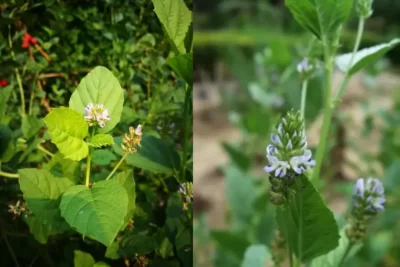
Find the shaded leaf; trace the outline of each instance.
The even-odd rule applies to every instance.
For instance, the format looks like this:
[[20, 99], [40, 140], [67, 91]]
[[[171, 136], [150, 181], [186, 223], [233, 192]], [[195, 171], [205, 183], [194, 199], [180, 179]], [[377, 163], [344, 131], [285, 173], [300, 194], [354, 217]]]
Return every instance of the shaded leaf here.
[[109, 165], [112, 161], [116, 160], [117, 158], [114, 153], [113, 153], [109, 150], [103, 149], [99, 149], [101, 150], [95, 150], [92, 154], [92, 161], [93, 163], [98, 165], [105, 166]]
[[267, 259], [268, 261], [270, 257], [270, 253], [265, 245], [253, 245], [249, 247], [248, 247], [245, 253], [244, 258], [244, 259], [241, 266], [244, 267], [265, 267], [267, 262]]
[[185, 80], [188, 85], [192, 86], [193, 82], [193, 55], [194, 54], [191, 53], [187, 54], [181, 54], [174, 57], [170, 58], [167, 59], [167, 64], [181, 77]]
[[44, 125], [43, 121], [33, 116], [27, 115], [26, 114], [22, 116], [22, 121], [21, 128], [23, 135], [26, 139], [30, 139], [32, 136], [36, 135], [39, 131]]
[[6, 86], [8, 87], [0, 88], [0, 123], [2, 122], [2, 118], [4, 117], [7, 107], [7, 103], [9, 98], [11, 94], [12, 88], [12, 86]]
[[77, 250], [75, 250], [74, 253], [74, 267], [93, 267], [93, 266], [95, 263], [95, 261], [93, 257], [88, 253]]
[[133, 176], [133, 172], [132, 170], [128, 170], [119, 173], [112, 178], [125, 188], [128, 196], [128, 204], [127, 213], [125, 217], [125, 222], [122, 228], [125, 228], [127, 224], [132, 217], [134, 213], [136, 206], [136, 192], [135, 181]]
[[125, 189], [117, 182], [113, 180], [96, 182], [91, 189], [83, 185], [77, 185], [69, 188], [62, 196], [60, 207], [62, 215], [71, 227], [75, 227], [77, 231], [84, 235], [92, 238], [107, 246], [111, 245], [124, 222], [128, 206], [128, 197]]
[[247, 240], [246, 235], [241, 234], [227, 231], [219, 230], [213, 230], [215, 231], [211, 231], [211, 236], [214, 240], [217, 245], [225, 250], [229, 251], [239, 259], [243, 259], [246, 249], [251, 245], [249, 241]]

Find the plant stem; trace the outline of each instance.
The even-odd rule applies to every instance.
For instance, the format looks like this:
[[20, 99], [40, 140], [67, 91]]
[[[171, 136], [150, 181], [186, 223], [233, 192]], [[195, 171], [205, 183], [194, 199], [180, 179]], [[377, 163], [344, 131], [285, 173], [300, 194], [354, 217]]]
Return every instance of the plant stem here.
[[326, 85], [325, 98], [323, 120], [323, 124], [321, 129], [320, 136], [319, 144], [317, 149], [316, 158], [316, 165], [314, 168], [311, 181], [313, 183], [318, 180], [322, 163], [325, 153], [328, 135], [332, 117], [332, 112], [333, 110], [331, 104], [331, 91], [332, 87], [333, 67], [333, 56], [331, 52], [326, 47], [324, 55], [326, 74]]
[[54, 157], [54, 154], [49, 151], [43, 147], [39, 144], [37, 145], [37, 149], [43, 152], [51, 157]]
[[305, 116], [306, 100], [307, 93], [308, 81], [306, 78], [305, 80], [303, 80], [302, 84], [301, 101], [301, 106], [300, 110], [301, 112], [301, 116], [304, 120]]
[[126, 158], [129, 154], [130, 153], [125, 153], [118, 163], [114, 168], [112, 171], [105, 180], [109, 180], [112, 176], [115, 173], [122, 163]]
[[361, 40], [364, 30], [365, 20], [362, 18], [360, 18], [359, 21], [357, 35], [356, 39], [350, 60], [347, 67], [346, 72], [339, 88], [338, 92], [335, 97], [332, 103], [332, 108], [335, 108], [337, 104], [338, 104], [343, 93], [347, 86], [351, 76], [349, 72], [350, 69], [353, 64], [355, 57], [356, 54], [359, 48]]
[[88, 188], [89, 185], [90, 179], [90, 174], [91, 160], [91, 156], [90, 151], [87, 158], [86, 173], [85, 184]]
[[[290, 267], [293, 267], [292, 247], [290, 242], [288, 239], [287, 245], [288, 243], [288, 254]], [[286, 211], [286, 217], [289, 218], [291, 217], [290, 211], [288, 206], [285, 207]], [[290, 227], [288, 223], [286, 225], [286, 238], [289, 239], [289, 230], [290, 231], [289, 227]]]
[[191, 100], [192, 87], [188, 85], [187, 85], [184, 108], [184, 137], [183, 150], [182, 159], [181, 178], [181, 182], [184, 182], [186, 178], [187, 156], [188, 150], [189, 137], [190, 117], [190, 103], [192, 99]]
[[[25, 101], [24, 92], [20, 75], [17, 67], [14, 69], [19, 87], [20, 96], [21, 100], [21, 115], [25, 115]], [[9, 30], [8, 39], [11, 52], [11, 54], [14, 61], [15, 59], [15, 54], [13, 50], [12, 40], [11, 35], [11, 28], [9, 25]]]
[[346, 250], [342, 257], [338, 266], [339, 267], [341, 267], [344, 263], [354, 244], [355, 243], [350, 241], [347, 246], [346, 249]]
[[19, 178], [19, 176], [16, 172], [16, 174], [4, 172], [0, 170], [0, 176], [1, 176], [9, 178]]

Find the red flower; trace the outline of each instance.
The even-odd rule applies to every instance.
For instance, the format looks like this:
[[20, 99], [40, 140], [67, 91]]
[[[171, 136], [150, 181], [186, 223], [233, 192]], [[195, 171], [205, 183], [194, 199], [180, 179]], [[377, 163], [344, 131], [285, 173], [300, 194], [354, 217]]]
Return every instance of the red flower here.
[[37, 39], [31, 36], [30, 34], [26, 33], [25, 33], [23, 37], [23, 41], [22, 46], [24, 48], [28, 48], [30, 44], [34, 44], [33, 45], [37, 43]]
[[4, 87], [8, 85], [8, 82], [5, 80], [0, 80], [0, 87]]

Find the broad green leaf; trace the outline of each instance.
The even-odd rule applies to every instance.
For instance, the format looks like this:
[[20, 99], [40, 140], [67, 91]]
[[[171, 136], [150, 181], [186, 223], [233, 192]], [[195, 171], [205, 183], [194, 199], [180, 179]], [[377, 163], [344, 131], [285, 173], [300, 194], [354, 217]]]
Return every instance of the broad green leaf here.
[[193, 53], [188, 53], [190, 54], [181, 54], [174, 57], [170, 58], [167, 59], [167, 64], [181, 77], [185, 80], [188, 85], [192, 86], [193, 82]]
[[70, 179], [73, 183], [76, 183], [79, 177], [79, 162], [64, 158], [64, 157], [60, 152], [56, 152], [49, 162], [43, 164], [43, 169], [45, 169], [49, 171], [54, 175], [58, 177], [66, 177]]
[[89, 103], [96, 104], [103, 104], [108, 111], [111, 118], [111, 120], [106, 122], [105, 128], [99, 128], [99, 133], [106, 133], [113, 129], [120, 120], [123, 107], [124, 95], [123, 90], [119, 82], [112, 72], [103, 66], [98, 66], [83, 78], [77, 88], [71, 96], [69, 103], [69, 107], [73, 109], [83, 116], [86, 107]]
[[186, 34], [192, 21], [192, 13], [187, 7], [183, 0], [152, 0], [154, 6], [154, 10], [156, 14], [163, 26], [168, 36], [171, 40], [178, 51], [182, 54], [186, 53], [185, 44], [185, 40]]
[[359, 71], [363, 68], [375, 62], [382, 57], [390, 50], [400, 43], [400, 39], [395, 39], [390, 42], [363, 49], [357, 52], [354, 57], [353, 62], [351, 66], [349, 66], [350, 61], [352, 57], [352, 53], [343, 54], [335, 58], [335, 62], [338, 67], [341, 71], [346, 72], [349, 70], [349, 75], [352, 75]]
[[67, 178], [54, 177], [48, 170], [40, 170], [32, 168], [26, 169], [19, 169], [19, 182], [20, 188], [23, 193], [23, 196], [30, 210], [40, 222], [47, 224], [51, 224], [62, 227], [65, 222], [60, 213], [59, 207], [62, 194], [67, 190], [73, 186], [73, 183]]
[[97, 148], [105, 146], [113, 145], [114, 143], [113, 137], [111, 135], [107, 134], [98, 134], [94, 136], [93, 137], [90, 141], [89, 145]]
[[338, 226], [332, 213], [325, 204], [319, 194], [306, 176], [303, 175], [296, 179], [297, 192], [295, 196], [289, 200], [289, 204], [283, 208], [277, 209], [277, 221], [280, 229], [290, 244], [298, 258], [303, 262], [308, 262], [314, 258], [327, 253], [337, 247], [339, 238]]
[[95, 263], [95, 261], [91, 254], [82, 251], [76, 250], [74, 252], [74, 267], [93, 267], [93, 266]]
[[100, 150], [95, 150], [92, 154], [92, 161], [93, 163], [98, 165], [105, 166], [109, 165], [112, 161], [116, 160], [117, 158], [114, 153], [109, 150], [105, 149], [98, 149]]
[[36, 135], [39, 131], [44, 125], [43, 121], [33, 116], [28, 115], [24, 114], [22, 118], [21, 128], [23, 135], [26, 139], [30, 139], [32, 136]]
[[12, 138], [13, 134], [11, 130], [8, 126], [4, 125], [0, 125], [0, 158], [2, 158], [5, 153], [8, 149], [10, 143], [12, 143]]
[[110, 267], [110, 265], [106, 264], [108, 263], [102, 262], [97, 262], [92, 266], [95, 267]]
[[82, 115], [75, 111], [69, 108], [62, 107], [60, 108], [55, 108], [46, 116], [44, 120], [47, 126], [48, 130], [53, 142], [64, 156], [69, 159], [78, 161], [84, 158], [88, 155], [88, 144], [82, 140], [88, 135], [88, 125]]
[[75, 227], [82, 235], [90, 237], [98, 241], [108, 247], [111, 245], [122, 225], [128, 209], [128, 196], [124, 187], [114, 180], [99, 181], [93, 185], [91, 189], [83, 185], [77, 185], [69, 188], [62, 196], [60, 207], [62, 215], [71, 227]]
[[229, 207], [232, 212], [232, 220], [233, 228], [242, 229], [246, 229], [250, 224], [252, 220], [254, 213], [254, 205], [256, 198], [256, 187], [252, 180], [252, 177], [238, 169], [237, 167], [231, 165], [231, 166], [224, 168], [223, 170], [226, 181], [226, 196]]
[[35, 216], [28, 216], [24, 218], [25, 221], [29, 227], [31, 233], [37, 241], [41, 244], [46, 244], [48, 240], [48, 238], [52, 235], [60, 234], [69, 229], [69, 228], [68, 224], [64, 223], [62, 227], [58, 227], [62, 225], [56, 225], [46, 223], [46, 224], [37, 219]]
[[229, 154], [230, 158], [236, 166], [238, 166], [243, 172], [248, 171], [252, 164], [250, 158], [242, 151], [237, 147], [231, 144], [224, 142], [223, 145], [225, 152]]
[[[174, 146], [170, 145], [159, 139], [153, 136], [147, 136], [142, 137], [141, 143], [141, 147], [137, 147], [137, 153], [129, 155], [126, 160], [127, 163], [135, 167], [142, 168], [146, 170], [158, 173], [164, 173], [169, 175], [173, 174], [179, 170], [180, 163], [180, 159], [178, 154], [174, 148]], [[121, 148], [122, 136], [114, 139], [115, 142], [114, 149], [117, 153], [121, 155], [124, 153]]]
[[[340, 234], [341, 238], [340, 236], [339, 244], [336, 248], [328, 253], [313, 260], [311, 266], [309, 267], [338, 267], [340, 262], [345, 254], [348, 246], [349, 245], [349, 241], [345, 233], [344, 229], [343, 229]], [[362, 243], [358, 243], [354, 245], [353, 246], [347, 256], [347, 258], [351, 258], [354, 255], [361, 249], [362, 245]]]
[[147, 254], [155, 250], [158, 247], [155, 237], [150, 236], [142, 234], [132, 234], [134, 233], [127, 235], [122, 241], [120, 254], [126, 257], [133, 257], [137, 254], [138, 254], [142, 255]]
[[341, 25], [346, 21], [350, 14], [352, 7], [353, 1], [345, 0], [286, 0], [285, 3], [292, 13], [297, 22], [305, 28], [309, 30], [321, 40], [325, 37], [329, 37], [336, 34]]
[[5, 114], [7, 107], [7, 103], [9, 98], [11, 94], [12, 88], [12, 86], [6, 86], [8, 87], [0, 88], [0, 124], [2, 121], [2, 119]]
[[134, 213], [136, 206], [136, 192], [135, 181], [134, 179], [132, 170], [128, 170], [118, 173], [113, 179], [116, 181], [124, 187], [127, 193], [129, 201], [128, 202], [128, 206], [127, 213], [125, 217], [125, 222], [122, 228], [125, 228], [127, 224], [132, 217]]
[[248, 247], [245, 253], [244, 258], [244, 259], [241, 266], [244, 267], [265, 267], [267, 262], [270, 258], [270, 254], [266, 246], [264, 245], [253, 245], [249, 247]]
[[218, 246], [219, 247], [231, 252], [234, 255], [240, 260], [243, 259], [246, 249], [252, 244], [247, 240], [246, 235], [227, 231], [219, 230], [214, 230], [210, 233], [212, 238]]

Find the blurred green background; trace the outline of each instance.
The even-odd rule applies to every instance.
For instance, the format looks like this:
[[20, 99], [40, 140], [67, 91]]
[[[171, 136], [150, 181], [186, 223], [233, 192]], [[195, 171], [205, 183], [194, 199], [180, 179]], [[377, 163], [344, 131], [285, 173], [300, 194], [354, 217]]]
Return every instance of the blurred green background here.
[[[195, 79], [194, 90], [194, 143], [195, 239], [195, 266], [204, 267], [208, 266], [229, 267], [241, 266], [246, 248], [252, 244], [265, 244], [272, 254], [279, 244], [275, 234], [274, 207], [269, 204], [269, 184], [267, 176], [261, 169], [266, 165], [265, 150], [270, 134], [282, 115], [292, 108], [299, 109], [301, 82], [296, 71], [296, 64], [304, 57], [311, 54], [319, 58], [319, 46], [309, 46], [312, 36], [299, 26], [281, 0], [194, 0], [195, 23], [194, 43], [195, 47], [194, 62]], [[362, 249], [345, 266], [400, 266], [400, 229], [399, 198], [396, 192], [400, 192], [400, 144], [399, 140], [400, 126], [400, 80], [398, 69], [400, 62], [400, 46], [396, 46], [383, 58], [353, 77], [338, 108], [334, 112], [328, 144], [328, 151], [323, 165], [320, 189], [335, 214], [340, 228], [345, 225], [346, 212], [349, 206], [354, 180], [360, 177], [380, 177], [383, 181], [388, 198], [386, 212], [375, 219]], [[400, 2], [395, 0], [376, 0], [373, 5], [374, 13], [367, 22], [361, 44], [363, 48], [387, 42], [400, 35]], [[315, 152], [322, 120], [324, 72], [320, 70], [310, 82], [307, 98], [306, 122], [309, 147]], [[353, 13], [344, 28], [338, 53], [345, 53], [351, 51], [355, 41], [358, 19]], [[334, 92], [344, 76], [337, 70], [334, 75]]]

